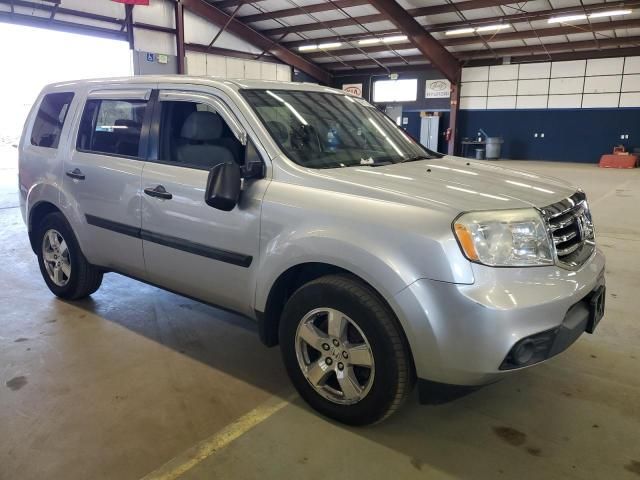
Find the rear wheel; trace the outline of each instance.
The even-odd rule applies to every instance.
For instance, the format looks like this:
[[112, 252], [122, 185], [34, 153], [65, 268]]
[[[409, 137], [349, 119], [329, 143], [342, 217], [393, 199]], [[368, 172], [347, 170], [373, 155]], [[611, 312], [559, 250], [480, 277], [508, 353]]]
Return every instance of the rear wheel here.
[[38, 244], [37, 255], [42, 276], [50, 290], [57, 296], [66, 299], [73, 300], [85, 297], [95, 292], [100, 286], [102, 279], [102, 272], [88, 262], [82, 253], [72, 229], [62, 214], [54, 211], [43, 218], [39, 225], [37, 234]]
[[347, 424], [362, 425], [381, 421], [395, 411], [410, 391], [413, 383], [411, 357], [403, 334], [392, 312], [371, 288], [348, 275], [332, 275], [317, 279], [301, 287], [289, 300], [283, 312], [280, 331], [280, 343], [284, 360], [290, 377], [303, 398], [320, 413]]

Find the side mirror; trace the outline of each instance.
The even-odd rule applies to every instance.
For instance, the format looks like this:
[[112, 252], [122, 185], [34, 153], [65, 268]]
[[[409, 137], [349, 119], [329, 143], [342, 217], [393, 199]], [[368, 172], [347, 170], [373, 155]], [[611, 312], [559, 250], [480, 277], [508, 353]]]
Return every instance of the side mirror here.
[[240, 167], [234, 162], [232, 163], [225, 163], [219, 164], [212, 168], [208, 177], [205, 193], [205, 200], [206, 204], [217, 209], [225, 211], [231, 211], [237, 204], [239, 200], [241, 189], [241, 174]]

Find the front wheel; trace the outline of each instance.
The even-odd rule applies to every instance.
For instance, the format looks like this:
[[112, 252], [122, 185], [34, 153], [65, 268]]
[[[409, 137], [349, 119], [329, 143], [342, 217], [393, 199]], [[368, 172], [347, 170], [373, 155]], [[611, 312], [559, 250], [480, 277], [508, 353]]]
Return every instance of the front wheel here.
[[89, 263], [81, 251], [73, 231], [63, 215], [57, 211], [43, 218], [38, 227], [37, 235], [38, 243], [37, 255], [41, 273], [48, 287], [56, 296], [70, 300], [80, 299], [94, 293], [100, 286], [103, 275], [101, 271]]
[[285, 306], [280, 327], [280, 343], [285, 364], [291, 379], [300, 394], [310, 405], [321, 413], [338, 421], [353, 425], [363, 425], [381, 421], [396, 410], [411, 390], [414, 376], [407, 342], [395, 317], [388, 307], [371, 288], [351, 276], [343, 275], [329, 275], [310, 282], [294, 293]]

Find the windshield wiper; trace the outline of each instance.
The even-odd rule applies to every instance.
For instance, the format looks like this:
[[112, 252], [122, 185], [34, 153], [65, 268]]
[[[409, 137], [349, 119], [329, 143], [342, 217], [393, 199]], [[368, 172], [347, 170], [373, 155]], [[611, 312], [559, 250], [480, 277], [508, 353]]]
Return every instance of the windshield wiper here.
[[400, 161], [399, 163], [411, 162], [415, 161], [424, 160], [428, 160], [433, 159], [433, 157], [425, 155], [414, 155], [416, 156], [409, 157]]

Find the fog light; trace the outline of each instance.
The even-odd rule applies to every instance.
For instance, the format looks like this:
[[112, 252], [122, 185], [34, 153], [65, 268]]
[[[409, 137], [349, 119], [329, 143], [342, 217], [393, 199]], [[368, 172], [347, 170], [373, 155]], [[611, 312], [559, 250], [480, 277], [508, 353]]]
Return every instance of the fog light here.
[[535, 344], [533, 340], [529, 339], [523, 341], [519, 344], [513, 349], [512, 356], [514, 363], [519, 365], [523, 365], [529, 362], [532, 358], [535, 352]]
[[500, 366], [500, 370], [506, 370], [528, 366], [541, 361], [547, 358], [557, 333], [557, 327], [525, 338], [516, 343], [509, 352]]

